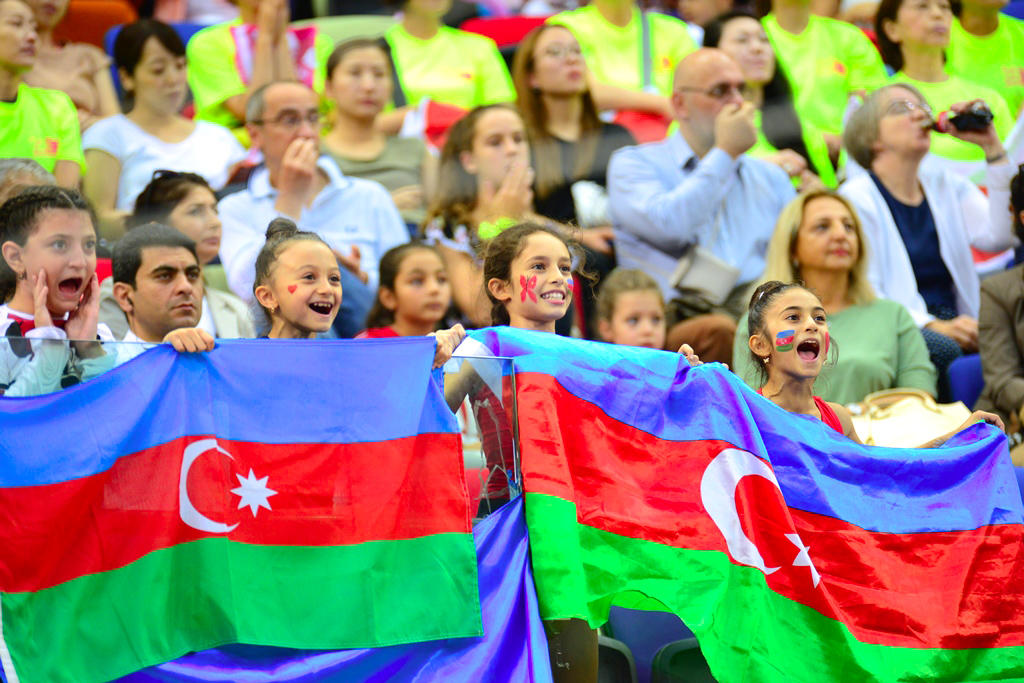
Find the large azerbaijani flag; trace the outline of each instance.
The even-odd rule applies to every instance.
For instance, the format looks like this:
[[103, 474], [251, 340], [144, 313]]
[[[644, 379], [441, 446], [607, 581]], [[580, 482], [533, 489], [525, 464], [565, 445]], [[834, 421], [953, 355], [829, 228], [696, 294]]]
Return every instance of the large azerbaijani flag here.
[[482, 634], [476, 564], [457, 425], [430, 373], [435, 341], [425, 338], [376, 342], [228, 342], [209, 353], [179, 355], [167, 346], [152, 350], [103, 376], [54, 395], [0, 401], [0, 596], [3, 667], [9, 681], [104, 681], [194, 651], [232, 642], [299, 648], [363, 648]]
[[791, 415], [752, 392], [720, 364], [689, 368], [681, 356], [502, 328], [472, 333], [496, 355], [513, 357], [526, 512], [542, 618], [582, 617], [595, 626], [605, 622], [611, 602], [634, 605], [652, 598], [680, 616], [696, 634], [714, 675], [721, 681], [1001, 680], [1024, 677], [1024, 511], [1003, 436], [990, 426], [974, 425], [937, 450], [903, 450], [858, 446], [811, 417]]

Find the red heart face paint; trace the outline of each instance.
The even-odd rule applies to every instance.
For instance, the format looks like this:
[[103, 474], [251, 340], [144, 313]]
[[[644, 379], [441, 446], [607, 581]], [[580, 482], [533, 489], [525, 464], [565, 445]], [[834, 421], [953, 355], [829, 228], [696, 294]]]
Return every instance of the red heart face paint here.
[[775, 341], [776, 350], [781, 352], [793, 350], [794, 346], [793, 341], [794, 343], [795, 330], [784, 330], [777, 334]]
[[294, 294], [297, 289], [297, 285], [293, 284], [287, 287], [289, 293]]
[[535, 290], [537, 283], [537, 275], [531, 276], [528, 280], [524, 275], [520, 275], [520, 283], [522, 288], [521, 295], [521, 301], [524, 302], [529, 298], [532, 302], [537, 302], [538, 300]]

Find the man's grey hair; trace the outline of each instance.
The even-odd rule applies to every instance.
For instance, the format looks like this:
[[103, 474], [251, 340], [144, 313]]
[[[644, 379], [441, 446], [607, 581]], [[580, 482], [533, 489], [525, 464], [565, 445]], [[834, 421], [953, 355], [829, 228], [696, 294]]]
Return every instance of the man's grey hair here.
[[289, 83], [293, 84], [304, 85], [301, 82], [292, 80], [281, 80], [277, 81], [272, 81], [261, 86], [252, 93], [247, 100], [245, 113], [247, 123], [253, 123], [262, 121], [266, 111], [266, 92], [272, 87], [276, 85]]
[[[0, 204], [27, 187], [37, 185], [56, 185], [55, 177], [37, 162], [28, 158], [2, 158], [0, 162]], [[30, 176], [34, 181], [25, 183], [24, 176]]]

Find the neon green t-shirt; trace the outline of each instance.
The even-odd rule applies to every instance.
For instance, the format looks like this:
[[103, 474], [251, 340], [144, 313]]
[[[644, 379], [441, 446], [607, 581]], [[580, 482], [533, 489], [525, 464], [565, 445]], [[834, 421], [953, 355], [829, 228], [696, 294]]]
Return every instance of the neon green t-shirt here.
[[407, 104], [415, 106], [426, 96], [437, 102], [469, 109], [478, 106], [515, 101], [516, 97], [510, 74], [494, 41], [487, 37], [444, 26], [430, 39], [423, 40], [410, 35], [399, 23], [386, 30], [385, 37], [390, 45]]
[[[230, 98], [245, 93], [247, 88], [236, 65], [236, 47], [231, 32], [232, 27], [241, 25], [241, 20], [237, 19], [200, 30], [189, 41], [186, 47], [188, 66], [188, 81], [194, 98], [196, 119], [210, 121], [232, 129], [241, 127], [244, 123], [225, 108], [224, 102]], [[325, 66], [333, 47], [330, 38], [319, 31], [314, 40], [314, 50], [317, 63], [313, 70], [313, 89], [318, 93], [323, 93], [325, 77]]]
[[1006, 101], [1012, 115], [1019, 116], [1024, 105], [1024, 21], [1000, 13], [998, 28], [987, 36], [978, 37], [965, 31], [958, 19], [953, 20], [950, 43], [946, 51], [948, 72], [968, 80], [978, 82], [1000, 93]]
[[10, 102], [0, 101], [0, 158], [32, 158], [52, 173], [57, 162], [61, 160], [72, 161], [78, 164], [84, 174], [86, 168], [81, 144], [79, 123], [76, 109], [69, 96], [64, 92], [28, 86], [23, 83], [18, 86], [16, 101]]
[[[825, 187], [836, 188], [838, 184], [834, 168], [829, 157], [827, 145], [821, 133], [808, 124], [802, 123], [802, 138], [811, 162], [809, 170], [818, 175]], [[762, 113], [759, 109], [755, 114], [755, 124], [757, 128], [757, 142], [746, 152], [749, 156], [763, 159], [771, 156], [780, 151], [768, 141], [764, 134], [762, 126]], [[795, 185], [800, 181], [794, 179]]]
[[[1000, 138], [1005, 141], [1014, 124], [1005, 101], [996, 91], [983, 85], [955, 76], [950, 76], [948, 80], [938, 83], [920, 81], [912, 79], [902, 72], [898, 72], [892, 77], [892, 81], [911, 84], [921, 92], [936, 117], [942, 112], [949, 110], [953, 103], [982, 98], [989, 106], [994, 116], [993, 123]], [[976, 145], [962, 141], [948, 134], [934, 133], [931, 138], [931, 154], [957, 162], [984, 162], [985, 155], [982, 149]]]
[[784, 70], [794, 91], [794, 104], [802, 122], [808, 123], [825, 133], [840, 134], [849, 96], [859, 90], [870, 91], [886, 83], [887, 77], [880, 55], [865, 34], [853, 25], [833, 19], [812, 15], [802, 34], [793, 34], [780, 28], [773, 14], [768, 14], [761, 20], [774, 49], [778, 62]]
[[[631, 90], [643, 90], [643, 66], [641, 10], [634, 8], [632, 18], [627, 26], [619, 27], [608, 22], [592, 4], [579, 9], [562, 12], [550, 18], [548, 22], [565, 26], [573, 32], [583, 51], [587, 66], [597, 79], [604, 83]], [[696, 48], [684, 22], [667, 15], [651, 12], [648, 15], [651, 50], [651, 83], [656, 91], [667, 96], [671, 94], [674, 71], [680, 60]]]

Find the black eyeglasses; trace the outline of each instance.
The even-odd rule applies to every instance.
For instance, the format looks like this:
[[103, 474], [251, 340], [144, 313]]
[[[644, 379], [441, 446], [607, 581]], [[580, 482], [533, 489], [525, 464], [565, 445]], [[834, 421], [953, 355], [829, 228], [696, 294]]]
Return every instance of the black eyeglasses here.
[[319, 125], [321, 118], [320, 113], [314, 109], [304, 114], [296, 111], [284, 111], [274, 118], [269, 120], [255, 120], [250, 123], [258, 125], [274, 124], [287, 129], [293, 130], [297, 129], [305, 122], [315, 128]]
[[721, 100], [726, 98], [735, 93], [741, 97], [745, 98], [748, 91], [747, 83], [733, 82], [723, 82], [714, 85], [707, 89], [687, 86], [681, 86], [675, 89], [678, 91], [691, 92], [697, 92], [714, 99]]

